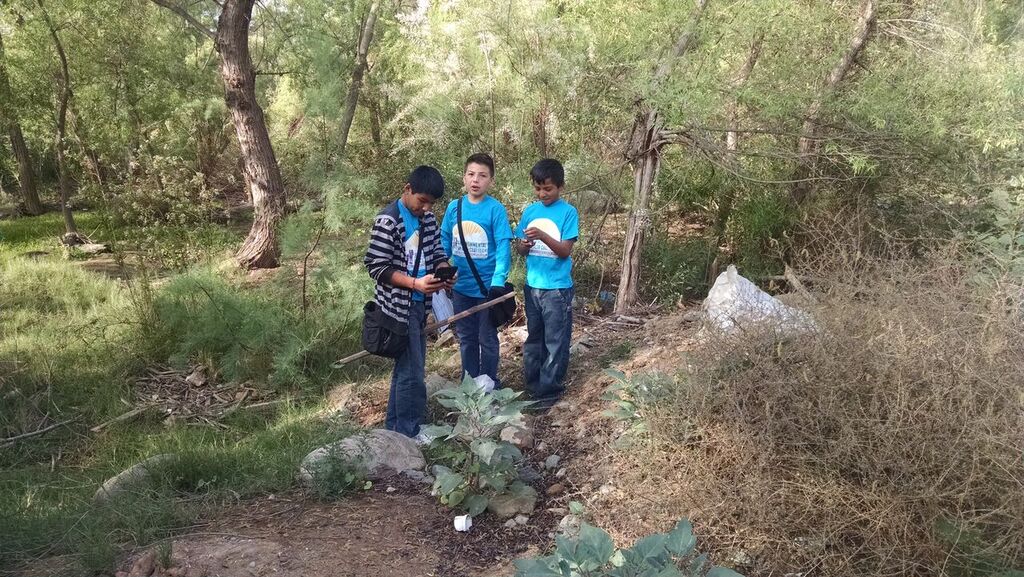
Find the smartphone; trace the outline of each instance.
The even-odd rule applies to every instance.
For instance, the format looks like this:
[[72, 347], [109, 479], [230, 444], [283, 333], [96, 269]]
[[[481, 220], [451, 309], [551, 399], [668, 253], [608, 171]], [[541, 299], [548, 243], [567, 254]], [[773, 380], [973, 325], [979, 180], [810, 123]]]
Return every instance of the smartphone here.
[[435, 270], [434, 275], [438, 280], [445, 281], [449, 281], [454, 277], [456, 273], [456, 269], [453, 267], [447, 267]]

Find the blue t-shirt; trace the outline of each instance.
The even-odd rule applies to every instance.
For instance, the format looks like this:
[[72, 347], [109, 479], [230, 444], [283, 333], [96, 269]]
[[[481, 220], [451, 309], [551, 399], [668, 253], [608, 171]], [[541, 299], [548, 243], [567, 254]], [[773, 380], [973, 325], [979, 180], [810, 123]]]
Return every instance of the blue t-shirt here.
[[[539, 201], [533, 203], [525, 209], [515, 233], [516, 238], [525, 239], [525, 230], [532, 227], [544, 231], [557, 241], [578, 239], [579, 231], [579, 219], [577, 209], [564, 200], [560, 199], [548, 206]], [[560, 258], [542, 241], [537, 239], [526, 258], [527, 285], [533, 288], [544, 289], [561, 289], [574, 287], [571, 275], [572, 262], [571, 257]]]
[[[426, 260], [425, 256], [421, 254], [420, 259], [420, 267], [418, 271], [412, 271], [415, 264], [416, 255], [420, 248], [420, 235], [419, 233], [420, 223], [419, 219], [408, 210], [400, 199], [397, 204], [404, 224], [405, 232], [404, 245], [405, 243], [406, 265], [406, 273], [415, 278], [420, 278], [426, 276]], [[422, 302], [426, 300], [423, 294], [417, 291], [412, 291], [412, 300]]]
[[[485, 196], [479, 203], [473, 204], [466, 195], [462, 200], [462, 223], [468, 249], [485, 288], [504, 286], [510, 269], [512, 232], [505, 207], [491, 196]], [[466, 296], [481, 298], [486, 297], [486, 293], [481, 294], [479, 285], [474, 277], [459, 238], [457, 205], [460, 201], [454, 200], [448, 204], [441, 226], [441, 242], [446, 254], [450, 255], [457, 270], [459, 277], [453, 289]]]

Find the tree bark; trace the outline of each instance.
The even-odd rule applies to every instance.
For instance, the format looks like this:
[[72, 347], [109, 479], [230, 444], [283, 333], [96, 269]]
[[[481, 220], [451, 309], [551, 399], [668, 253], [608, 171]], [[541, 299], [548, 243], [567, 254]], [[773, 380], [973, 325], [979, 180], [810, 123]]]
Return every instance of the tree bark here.
[[871, 38], [877, 16], [877, 0], [864, 0], [860, 8], [857, 24], [849, 46], [826, 78], [824, 84], [805, 112], [803, 124], [797, 146], [797, 165], [792, 178], [791, 198], [795, 204], [799, 205], [806, 201], [813, 193], [816, 160], [819, 147], [818, 132], [818, 123], [825, 101], [834, 95]]
[[178, 14], [198, 32], [212, 39], [220, 57], [219, 70], [224, 86], [226, 104], [231, 115], [240, 149], [246, 183], [254, 205], [254, 220], [247, 237], [236, 254], [236, 259], [243, 268], [252, 269], [277, 267], [280, 253], [276, 229], [285, 209], [285, 191], [281, 174], [269, 136], [264, 115], [255, 94], [255, 73], [249, 50], [248, 37], [254, 0], [225, 0], [218, 2], [221, 8], [216, 31], [211, 31], [184, 9], [169, 0], [151, 0], [156, 4]]
[[344, 112], [341, 122], [341, 130], [339, 156], [344, 157], [351, 126], [353, 122], [364, 75], [367, 69], [368, 52], [373, 35], [379, 7], [379, 2], [372, 2], [369, 12], [363, 24], [356, 55], [356, 61], [352, 73], [350, 88], [346, 99]]
[[[614, 313], [623, 313], [636, 304], [639, 297], [639, 287], [642, 251], [650, 224], [650, 203], [661, 161], [661, 150], [666, 143], [660, 113], [649, 106], [641, 95], [636, 101], [637, 111], [626, 156], [634, 165], [634, 200], [629, 215], [621, 265], [621, 271], [614, 309]], [[686, 27], [675, 42], [667, 58], [661, 61], [655, 69], [651, 86], [652, 92], [669, 77], [677, 59], [691, 47], [699, 21], [709, 0], [697, 0]]]
[[0, 113], [0, 124], [6, 131], [11, 141], [11, 146], [18, 165], [18, 176], [19, 186], [24, 212], [29, 215], [38, 215], [44, 213], [44, 208], [39, 198], [36, 186], [31, 157], [25, 142], [20, 124], [13, 108], [13, 96], [6, 68], [2, 35], [0, 37], [0, 96], [5, 103], [4, 108]]
[[56, 130], [54, 143], [58, 176], [58, 186], [61, 209], [65, 225], [65, 234], [62, 239], [65, 245], [82, 244], [86, 240], [79, 234], [70, 205], [71, 186], [66, 157], [66, 130], [68, 107], [72, 96], [71, 83], [67, 58], [55, 26], [44, 6], [43, 0], [36, 0], [48, 29], [59, 59], [60, 65], [59, 69], [58, 82]]

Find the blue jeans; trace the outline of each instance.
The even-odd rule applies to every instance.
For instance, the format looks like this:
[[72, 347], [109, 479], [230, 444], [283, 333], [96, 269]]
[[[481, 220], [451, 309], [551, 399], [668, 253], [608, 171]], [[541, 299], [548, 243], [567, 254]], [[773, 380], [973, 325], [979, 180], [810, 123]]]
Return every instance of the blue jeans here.
[[[495, 383], [496, 388], [500, 386], [498, 378], [499, 344], [497, 330], [490, 321], [489, 310], [483, 310], [463, 319], [456, 321], [455, 326], [460, 343], [460, 352], [463, 376], [468, 373], [470, 377], [476, 377], [482, 374], [488, 375]], [[474, 306], [484, 303], [488, 299], [472, 297], [453, 291], [454, 310], [456, 314], [469, 309]]]
[[525, 386], [539, 409], [549, 406], [559, 399], [565, 390], [563, 382], [568, 368], [572, 329], [572, 302], [575, 288], [559, 289], [538, 289], [527, 286], [524, 290], [528, 335], [523, 348]]
[[425, 416], [427, 400], [426, 396], [425, 373], [426, 335], [424, 331], [426, 315], [424, 301], [415, 301], [410, 304], [408, 323], [408, 347], [402, 355], [396, 359], [392, 377], [386, 417], [385, 428], [412, 437], [417, 436], [421, 424]]

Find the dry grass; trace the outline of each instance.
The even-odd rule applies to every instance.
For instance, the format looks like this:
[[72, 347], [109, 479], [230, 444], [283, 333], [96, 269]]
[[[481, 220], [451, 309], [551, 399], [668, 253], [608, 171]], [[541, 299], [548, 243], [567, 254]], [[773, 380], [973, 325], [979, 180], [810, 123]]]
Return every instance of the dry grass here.
[[884, 575], [981, 575], [1024, 564], [1024, 331], [1021, 320], [1022, 286], [1007, 279], [982, 280], [969, 258], [952, 248], [913, 258], [889, 250], [885, 258], [868, 257], [841, 242], [829, 242], [809, 260], [819, 303], [810, 308], [823, 328], [818, 335], [767, 341], [762, 337], [709, 337], [694, 353], [684, 383], [652, 412], [650, 440], [644, 449], [619, 456], [624, 486], [635, 484], [646, 497], [613, 520], [621, 538], [632, 537], [682, 516], [691, 516], [719, 548], [746, 550], [756, 561], [747, 574]]

